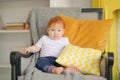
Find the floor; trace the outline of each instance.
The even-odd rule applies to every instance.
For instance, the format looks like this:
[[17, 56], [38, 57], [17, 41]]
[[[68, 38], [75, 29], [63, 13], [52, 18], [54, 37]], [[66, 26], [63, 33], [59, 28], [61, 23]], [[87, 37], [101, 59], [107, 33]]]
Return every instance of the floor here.
[[11, 74], [10, 76], [11, 72], [10, 68], [0, 68], [0, 80], [11, 80]]

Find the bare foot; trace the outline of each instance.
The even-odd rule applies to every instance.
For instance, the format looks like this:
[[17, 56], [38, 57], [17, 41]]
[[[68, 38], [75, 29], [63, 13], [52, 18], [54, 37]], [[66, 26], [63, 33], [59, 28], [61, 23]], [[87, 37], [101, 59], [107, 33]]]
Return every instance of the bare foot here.
[[62, 67], [56, 67], [52, 69], [52, 73], [58, 74], [59, 75], [63, 72], [64, 68]]
[[66, 67], [64, 70], [64, 71], [72, 73], [75, 72], [76, 72], [79, 70], [75, 67]]

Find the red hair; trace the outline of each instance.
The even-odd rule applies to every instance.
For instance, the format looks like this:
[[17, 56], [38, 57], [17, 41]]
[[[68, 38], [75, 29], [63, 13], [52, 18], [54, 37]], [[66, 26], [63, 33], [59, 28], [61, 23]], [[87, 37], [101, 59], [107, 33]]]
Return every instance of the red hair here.
[[51, 24], [55, 23], [59, 23], [63, 24], [63, 28], [65, 28], [65, 23], [61, 17], [57, 16], [56, 16], [54, 17], [53, 17], [49, 20], [48, 25], [48, 29], [51, 25]]

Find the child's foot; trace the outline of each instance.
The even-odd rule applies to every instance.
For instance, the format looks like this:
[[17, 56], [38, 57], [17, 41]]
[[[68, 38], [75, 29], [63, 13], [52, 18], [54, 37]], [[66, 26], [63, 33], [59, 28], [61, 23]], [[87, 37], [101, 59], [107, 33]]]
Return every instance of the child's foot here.
[[52, 69], [52, 73], [58, 74], [59, 75], [63, 72], [64, 68], [62, 67], [55, 67]]
[[70, 73], [77, 72], [79, 70], [75, 67], [67, 67], [63, 70]]

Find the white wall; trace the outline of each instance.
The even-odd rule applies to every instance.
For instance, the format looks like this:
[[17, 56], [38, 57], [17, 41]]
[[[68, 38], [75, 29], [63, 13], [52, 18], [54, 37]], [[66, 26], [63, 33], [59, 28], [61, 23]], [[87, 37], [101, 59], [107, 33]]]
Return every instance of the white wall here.
[[0, 14], [2, 15], [3, 19], [3, 20], [5, 23], [10, 22], [25, 22], [27, 18], [29, 12], [32, 8], [45, 7], [49, 7], [49, 0], [9, 0], [5, 1], [1, 1], [0, 4]]
[[50, 0], [50, 7], [75, 7], [88, 8], [92, 7], [92, 1], [90, 0]]
[[92, 1], [90, 0], [72, 0], [71, 4], [72, 2], [71, 6], [74, 7], [89, 8], [93, 7], [92, 6]]
[[6, 31], [7, 32], [3, 31], [5, 32], [0, 31], [0, 69], [3, 65], [3, 67], [9, 67], [10, 63], [9, 65], [10, 61], [9, 63], [10, 60], [9, 59], [10, 56], [9, 56], [12, 49], [23, 48], [27, 47], [28, 46], [29, 46], [31, 41], [30, 40], [30, 33], [27, 31], [22, 31], [24, 32], [20, 31], [22, 32], [18, 31], [20, 32], [16, 31], [12, 31], [14, 32], [10, 31], [11, 32]]
[[71, 7], [71, 0], [50, 0], [50, 7]]

